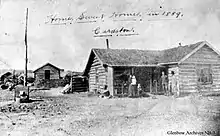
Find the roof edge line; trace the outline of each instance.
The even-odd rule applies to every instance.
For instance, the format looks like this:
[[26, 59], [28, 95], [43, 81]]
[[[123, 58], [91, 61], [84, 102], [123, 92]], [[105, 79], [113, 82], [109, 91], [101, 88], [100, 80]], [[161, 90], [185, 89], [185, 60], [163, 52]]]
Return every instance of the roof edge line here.
[[98, 59], [101, 63], [102, 66], [104, 64], [100, 58], [94, 50], [93, 48], [92, 51], [95, 55], [95, 57], [96, 55]]
[[169, 62], [167, 63], [158, 63], [158, 65], [163, 65], [174, 64], [178, 64], [180, 62]]
[[[201, 48], [208, 42], [202, 41], [204, 42], [200, 43], [200, 45], [193, 50], [179, 61], [178, 64], [180, 64], [187, 59]], [[209, 46], [209, 45], [208, 44], [208, 46]]]

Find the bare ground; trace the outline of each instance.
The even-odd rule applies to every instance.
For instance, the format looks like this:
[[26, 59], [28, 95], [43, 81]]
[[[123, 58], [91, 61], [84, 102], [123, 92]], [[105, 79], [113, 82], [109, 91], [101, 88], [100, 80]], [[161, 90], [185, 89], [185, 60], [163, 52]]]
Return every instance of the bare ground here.
[[206, 136], [205, 131], [212, 131], [212, 135], [217, 135], [217, 130], [220, 130], [219, 124], [220, 124], [219, 108], [220, 104], [220, 97], [214, 96], [205, 97], [203, 96], [188, 96], [179, 98], [175, 98], [163, 96], [156, 96], [157, 100], [150, 97], [146, 98], [121, 98], [107, 99], [99, 98], [96, 96], [90, 96], [89, 98], [87, 93], [75, 94], [69, 94], [61, 95], [59, 92], [60, 88], [56, 89], [52, 89], [47, 91], [37, 91], [31, 93], [31, 98], [37, 100], [44, 100], [42, 101], [38, 101], [17, 105], [13, 104], [8, 104], [13, 98], [13, 93], [11, 92], [0, 90], [0, 105], [0, 134], [3, 136], [45, 136], [80, 136], [78, 135], [87, 136], [124, 136], [163, 136], [168, 135], [169, 131], [187, 132], [188, 131], [203, 132]]

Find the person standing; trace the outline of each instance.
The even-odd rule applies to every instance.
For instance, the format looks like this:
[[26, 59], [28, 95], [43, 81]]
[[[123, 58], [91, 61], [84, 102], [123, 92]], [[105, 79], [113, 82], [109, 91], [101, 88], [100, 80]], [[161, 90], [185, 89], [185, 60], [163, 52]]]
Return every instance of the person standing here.
[[131, 86], [132, 80], [132, 75], [130, 75], [128, 79], [128, 96], [131, 96], [132, 94], [132, 84]]
[[133, 74], [132, 79], [132, 84], [131, 82], [132, 88], [132, 96], [136, 96], [137, 88], [137, 81], [135, 76]]
[[171, 75], [169, 83], [170, 83], [169, 87], [170, 85], [170, 93], [174, 93], [174, 96], [177, 97], [179, 96], [179, 92], [177, 78], [174, 72], [175, 71], [171, 71]]
[[140, 84], [140, 82], [137, 87], [137, 96], [139, 97], [142, 92], [142, 88]]
[[168, 96], [168, 78], [166, 74], [165, 76], [165, 72], [162, 72], [161, 81], [162, 79], [162, 89], [166, 96], [167, 94]]

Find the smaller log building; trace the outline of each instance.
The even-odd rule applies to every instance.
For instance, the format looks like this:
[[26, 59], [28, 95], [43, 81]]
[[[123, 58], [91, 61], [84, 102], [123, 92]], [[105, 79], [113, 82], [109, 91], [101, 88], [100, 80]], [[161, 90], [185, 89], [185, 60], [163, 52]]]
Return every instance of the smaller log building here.
[[48, 80], [55, 79], [59, 79], [61, 78], [60, 74], [63, 70], [49, 63], [46, 63], [46, 64], [40, 67], [33, 71], [34, 72], [34, 76], [36, 80]]

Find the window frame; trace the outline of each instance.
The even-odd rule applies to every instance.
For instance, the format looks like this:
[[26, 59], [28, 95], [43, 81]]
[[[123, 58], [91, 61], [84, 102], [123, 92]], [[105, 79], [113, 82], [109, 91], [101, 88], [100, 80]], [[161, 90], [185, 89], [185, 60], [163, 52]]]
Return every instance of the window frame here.
[[205, 66], [201, 66], [197, 67], [197, 80], [198, 84], [203, 85], [209, 85], [213, 84], [213, 74], [211, 65], [208, 65], [208, 68], [207, 66], [203, 67]]

